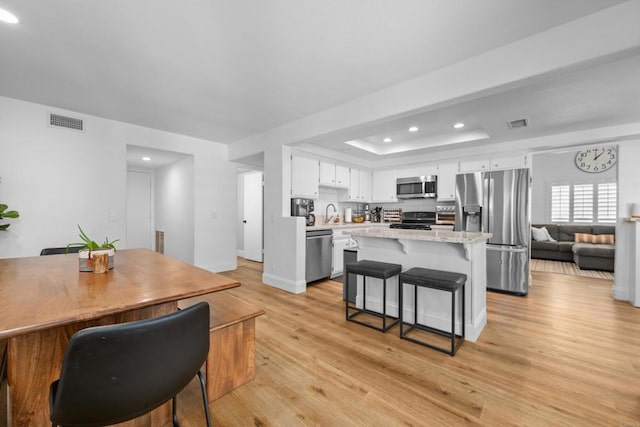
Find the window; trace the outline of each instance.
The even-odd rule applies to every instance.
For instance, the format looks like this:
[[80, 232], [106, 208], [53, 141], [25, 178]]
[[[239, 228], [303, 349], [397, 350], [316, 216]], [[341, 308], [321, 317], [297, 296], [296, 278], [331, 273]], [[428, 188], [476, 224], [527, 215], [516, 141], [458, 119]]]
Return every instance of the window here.
[[579, 185], [574, 185], [573, 198], [573, 221], [583, 223], [592, 223], [593, 219], [593, 184], [581, 184]]
[[552, 222], [569, 222], [570, 218], [570, 185], [553, 185], [551, 189], [551, 218]]
[[598, 223], [615, 223], [617, 216], [617, 183], [601, 183], [596, 185], [592, 184], [560, 184], [551, 186], [551, 222]]
[[607, 183], [605, 184], [598, 184], [597, 223], [615, 223], [617, 215], [617, 183]]

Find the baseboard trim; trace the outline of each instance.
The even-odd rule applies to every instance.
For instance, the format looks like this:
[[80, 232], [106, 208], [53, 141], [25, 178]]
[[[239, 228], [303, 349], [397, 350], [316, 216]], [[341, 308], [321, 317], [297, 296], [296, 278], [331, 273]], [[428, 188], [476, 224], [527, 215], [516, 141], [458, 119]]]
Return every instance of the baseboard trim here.
[[276, 276], [265, 273], [263, 273], [262, 280], [264, 284], [281, 289], [288, 292], [298, 294], [306, 292], [306, 281], [293, 281]]

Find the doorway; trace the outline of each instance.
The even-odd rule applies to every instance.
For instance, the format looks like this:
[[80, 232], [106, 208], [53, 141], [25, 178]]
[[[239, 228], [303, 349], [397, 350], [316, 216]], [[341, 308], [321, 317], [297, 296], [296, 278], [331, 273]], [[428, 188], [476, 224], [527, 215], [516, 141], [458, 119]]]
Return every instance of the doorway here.
[[256, 171], [251, 171], [238, 174], [238, 191], [239, 195], [238, 199], [239, 203], [238, 209], [240, 224], [239, 223], [238, 237], [239, 247], [241, 241], [242, 247], [238, 250], [239, 255], [246, 259], [259, 262], [263, 262], [263, 173]]

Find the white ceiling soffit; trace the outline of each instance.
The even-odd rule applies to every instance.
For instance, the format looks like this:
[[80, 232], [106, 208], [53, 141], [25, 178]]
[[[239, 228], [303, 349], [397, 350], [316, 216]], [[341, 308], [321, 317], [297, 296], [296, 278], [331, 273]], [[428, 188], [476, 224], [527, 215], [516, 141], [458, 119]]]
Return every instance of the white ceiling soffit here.
[[344, 143], [365, 151], [378, 155], [399, 154], [429, 148], [447, 146], [449, 147], [456, 144], [472, 142], [490, 138], [488, 134], [480, 129], [474, 131], [470, 131], [451, 134], [439, 135], [425, 138], [418, 140], [408, 141], [401, 143], [389, 143], [382, 145], [376, 142], [371, 142], [364, 140], [352, 140]]

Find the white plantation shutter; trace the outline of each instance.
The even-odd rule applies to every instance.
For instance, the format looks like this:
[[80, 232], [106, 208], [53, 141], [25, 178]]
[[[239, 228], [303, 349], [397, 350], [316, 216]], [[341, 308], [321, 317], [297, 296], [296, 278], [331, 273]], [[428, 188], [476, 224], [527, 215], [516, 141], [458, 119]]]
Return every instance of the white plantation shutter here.
[[617, 183], [606, 183], [604, 184], [598, 184], [597, 223], [615, 223], [617, 216]]
[[573, 218], [574, 222], [582, 222], [591, 223], [593, 220], [593, 184], [581, 184], [579, 185], [574, 185], [574, 189], [573, 193], [574, 197], [573, 204]]
[[570, 185], [552, 185], [551, 190], [551, 218], [552, 222], [569, 222], [570, 218]]

